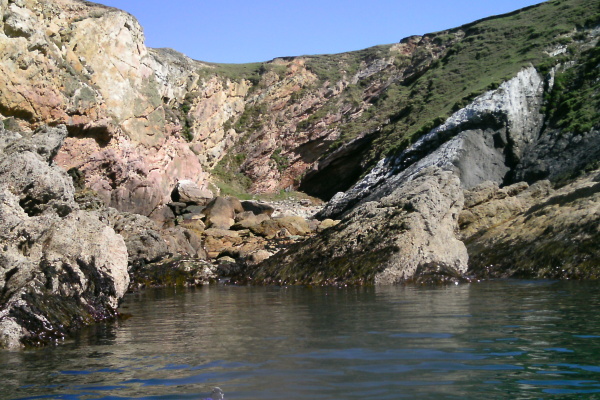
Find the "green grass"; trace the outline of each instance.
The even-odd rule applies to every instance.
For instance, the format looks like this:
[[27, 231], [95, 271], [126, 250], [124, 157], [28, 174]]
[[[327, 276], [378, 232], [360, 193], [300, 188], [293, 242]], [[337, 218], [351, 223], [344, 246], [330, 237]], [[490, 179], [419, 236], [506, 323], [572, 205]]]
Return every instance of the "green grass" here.
[[207, 63], [207, 67], [202, 68], [197, 71], [201, 78], [209, 78], [215, 76], [222, 78], [227, 78], [233, 81], [239, 81], [243, 79], [250, 80], [253, 84], [257, 84], [260, 79], [261, 69], [265, 63], [261, 62], [256, 63], [238, 64], [229, 64]]
[[215, 184], [220, 190], [222, 196], [230, 195], [245, 200], [253, 198], [249, 191], [252, 182], [249, 178], [240, 172], [240, 167], [246, 159], [246, 155], [242, 153], [233, 154], [231, 151], [226, 156], [222, 158], [216, 166], [212, 169], [211, 173], [215, 179]]
[[[519, 70], [529, 65], [541, 65], [550, 59], [544, 52], [550, 44], [563, 42], [568, 39], [560, 37], [591, 21], [589, 11], [597, 7], [597, 3], [590, 0], [573, 0], [569, 1], [553, 1], [499, 18], [492, 18], [449, 31], [454, 32], [459, 29], [465, 32], [465, 37], [459, 42], [452, 45], [438, 62], [434, 62], [422, 76], [409, 85], [388, 90], [387, 97], [380, 106], [381, 114], [392, 116], [395, 108], [409, 108], [411, 112], [386, 128], [375, 142], [370, 161], [374, 161], [383, 155], [393, 153], [403, 149], [407, 143], [414, 141], [413, 136], [419, 136], [433, 127], [432, 122], [438, 123], [466, 104], [477, 95], [496, 87], [500, 83], [516, 75]], [[432, 36], [446, 35], [437, 33]]]

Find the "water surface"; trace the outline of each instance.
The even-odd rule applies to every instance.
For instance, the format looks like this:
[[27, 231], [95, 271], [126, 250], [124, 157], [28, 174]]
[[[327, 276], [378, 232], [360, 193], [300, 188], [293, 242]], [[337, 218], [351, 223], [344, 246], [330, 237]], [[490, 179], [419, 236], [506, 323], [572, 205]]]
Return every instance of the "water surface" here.
[[209, 287], [185, 290], [153, 290], [127, 295], [122, 311], [133, 315], [130, 319], [89, 328], [61, 346], [48, 349], [0, 353], [0, 399], [196, 399], [208, 396], [213, 386], [221, 386], [228, 399], [508, 399], [571, 398], [600, 399], [600, 283], [501, 281], [434, 288], [404, 286], [359, 288]]

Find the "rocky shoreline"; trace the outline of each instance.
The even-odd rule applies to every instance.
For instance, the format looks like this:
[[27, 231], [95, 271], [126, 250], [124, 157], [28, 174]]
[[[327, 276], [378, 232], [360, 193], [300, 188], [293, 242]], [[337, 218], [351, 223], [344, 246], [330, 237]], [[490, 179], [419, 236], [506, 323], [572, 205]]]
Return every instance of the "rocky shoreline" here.
[[[588, 171], [557, 189], [547, 180], [530, 185], [522, 182], [504, 187], [487, 180], [469, 190], [463, 189], [456, 173], [433, 166], [426, 167], [377, 201], [364, 202], [337, 220], [315, 218], [323, 211], [323, 204], [307, 199], [275, 202], [242, 201], [230, 196], [221, 198], [185, 179], [174, 187], [171, 201], [159, 220], [106, 207], [94, 192], [77, 183], [82, 177], [76, 170], [65, 172], [52, 161], [67, 134], [63, 126], [21, 134], [0, 128], [0, 185], [1, 191], [0, 214], [3, 248], [0, 257], [1, 296], [0, 343], [2, 347], [40, 346], [59, 342], [81, 326], [116, 317], [118, 304], [126, 291], [161, 286], [198, 286], [210, 284], [347, 285], [411, 283], [424, 284], [456, 283], [482, 279], [513, 277], [565, 279], [596, 279], [600, 254], [596, 245], [600, 240], [600, 169]], [[545, 269], [536, 264], [546, 258]], [[574, 251], [572, 241], [578, 241]]]
[[3, 246], [0, 255], [0, 347], [40, 346], [61, 341], [71, 332], [85, 325], [116, 317], [116, 308], [126, 291], [165, 285], [194, 286], [214, 283], [221, 279], [240, 275], [248, 267], [258, 264], [280, 250], [334, 224], [331, 220], [322, 222], [302, 217], [316, 213], [321, 207], [306, 200], [277, 202], [272, 205], [254, 201], [241, 201], [232, 197], [214, 197], [211, 192], [203, 191], [190, 181], [181, 181], [173, 191], [174, 202], [167, 204], [172, 213], [164, 213], [159, 222], [144, 216], [106, 207], [97, 194], [81, 185], [82, 175], [76, 170], [64, 171], [53, 162], [67, 135], [66, 127], [44, 128], [32, 133], [7, 131], [0, 124], [0, 229]]

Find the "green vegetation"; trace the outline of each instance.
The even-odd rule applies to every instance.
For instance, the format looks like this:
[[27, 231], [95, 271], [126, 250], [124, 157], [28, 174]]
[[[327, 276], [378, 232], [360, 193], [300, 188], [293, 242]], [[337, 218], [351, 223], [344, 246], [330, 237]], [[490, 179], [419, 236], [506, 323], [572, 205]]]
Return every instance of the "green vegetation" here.
[[236, 64], [227, 64], [207, 63], [207, 67], [199, 69], [197, 72], [201, 78], [209, 78], [213, 76], [218, 76], [222, 78], [227, 78], [233, 81], [239, 81], [243, 79], [249, 80], [254, 86], [260, 81], [261, 70], [265, 63], [259, 62], [260, 63]]
[[368, 63], [374, 60], [383, 58], [388, 56], [391, 45], [381, 45], [361, 50], [346, 53], [309, 56], [306, 63], [307, 69], [319, 77], [321, 82], [329, 81], [332, 85], [341, 80], [344, 75], [350, 77], [359, 71], [362, 62]]
[[238, 64], [230, 64], [206, 63], [206, 67], [202, 68], [197, 71], [198, 75], [202, 78], [209, 78], [215, 76], [233, 81], [249, 80], [254, 87], [259, 86], [263, 75], [270, 71], [275, 72], [278, 76], [283, 77], [287, 72], [287, 67], [288, 66], [271, 62], [256, 62], [258, 63]]
[[[451, 45], [438, 61], [434, 61], [423, 75], [408, 85], [400, 85], [387, 93], [387, 97], [378, 108], [382, 114], [394, 119], [394, 110], [408, 108], [410, 112], [399, 116], [398, 120], [385, 127], [374, 145], [370, 161], [376, 161], [380, 156], [401, 150], [409, 143], [438, 124], [458, 109], [469, 103], [473, 98], [487, 90], [496, 88], [498, 84], [514, 76], [521, 69], [529, 65], [541, 65], [551, 58], [544, 52], [551, 46], [571, 41], [565, 35], [583, 27], [581, 21], [591, 21], [590, 10], [598, 9], [596, 2], [589, 0], [560, 1], [552, 1], [501, 17], [488, 19], [458, 28], [449, 32], [463, 31], [465, 35], [463, 39]], [[447, 41], [447, 33], [429, 35], [434, 42], [442, 36], [441, 42]]]
[[[426, 35], [410, 59], [402, 54], [395, 55], [394, 70], [387, 70], [360, 80], [358, 84], [348, 86], [341, 99], [332, 99], [299, 125], [299, 129], [308, 129], [330, 111], [339, 108], [341, 104], [349, 104], [357, 108], [359, 101], [364, 99], [364, 89], [394, 77], [394, 73], [409, 64], [417, 71], [408, 77], [389, 86], [378, 98], [369, 100], [374, 105], [357, 119], [346, 121], [340, 126], [342, 142], [348, 142], [363, 133], [379, 132], [365, 165], [372, 164], [383, 156], [400, 151], [485, 91], [497, 88], [500, 83], [515, 76], [520, 69], [534, 64], [543, 73], [559, 62], [564, 62], [566, 57], [552, 58], [545, 52], [558, 45], [572, 45], [573, 41], [582, 39], [581, 34], [572, 36], [577, 31], [597, 25], [599, 21], [598, 4], [591, 0], [554, 0], [503, 16], [490, 18], [447, 31]], [[358, 71], [361, 63], [378, 58], [391, 57], [390, 46], [379, 46], [357, 52], [310, 57], [306, 66], [323, 81], [337, 82], [344, 75], [350, 77]], [[560, 123], [582, 131], [590, 127], [599, 107], [588, 103], [584, 108], [574, 100], [587, 98], [595, 88], [584, 84], [590, 92], [573, 94], [571, 100], [561, 97], [561, 115], [569, 108], [573, 112], [563, 116]], [[591, 75], [598, 70], [593, 68], [584, 81], [593, 82]], [[559, 89], [562, 80], [576, 82], [569, 77], [558, 78]], [[564, 95], [574, 88], [573, 84], [561, 91]], [[442, 54], [437, 59], [431, 55], [434, 50]], [[597, 65], [590, 55], [590, 66]]]
[[568, 132], [579, 134], [589, 132], [592, 128], [600, 125], [600, 78], [600, 42], [593, 48], [585, 51], [579, 56], [580, 62], [574, 67], [560, 71], [556, 74], [554, 88], [547, 98], [547, 106], [546, 110], [552, 125]]
[[281, 148], [277, 148], [271, 155], [270, 158], [275, 162], [277, 170], [282, 173], [289, 165], [289, 159], [281, 154], [282, 150]]
[[233, 154], [231, 151], [212, 169], [211, 173], [217, 180], [215, 183], [220, 190], [222, 195], [230, 195], [245, 200], [251, 199], [252, 195], [248, 193], [252, 183], [250, 179], [239, 171], [241, 166], [246, 161], [246, 155], [242, 153]]
[[247, 106], [242, 114], [235, 124], [234, 129], [239, 132], [248, 132], [255, 131], [261, 128], [262, 124], [261, 118], [267, 111], [265, 103], [258, 103], [258, 104]]

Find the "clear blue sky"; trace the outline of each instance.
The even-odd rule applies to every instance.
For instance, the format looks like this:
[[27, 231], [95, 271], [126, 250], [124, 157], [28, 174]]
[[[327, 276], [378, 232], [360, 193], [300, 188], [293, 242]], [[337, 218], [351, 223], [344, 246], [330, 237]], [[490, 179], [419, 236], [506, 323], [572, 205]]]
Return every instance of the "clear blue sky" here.
[[137, 17], [144, 28], [147, 46], [155, 48], [170, 47], [185, 54], [194, 59], [211, 62], [236, 63], [267, 61], [277, 57], [346, 52], [376, 45], [394, 43], [407, 36], [418, 35], [455, 27], [486, 17], [505, 13], [543, 2], [539, 0], [373, 0], [369, 2], [364, 0], [144, 0], [97, 0], [97, 2], [125, 10]]

